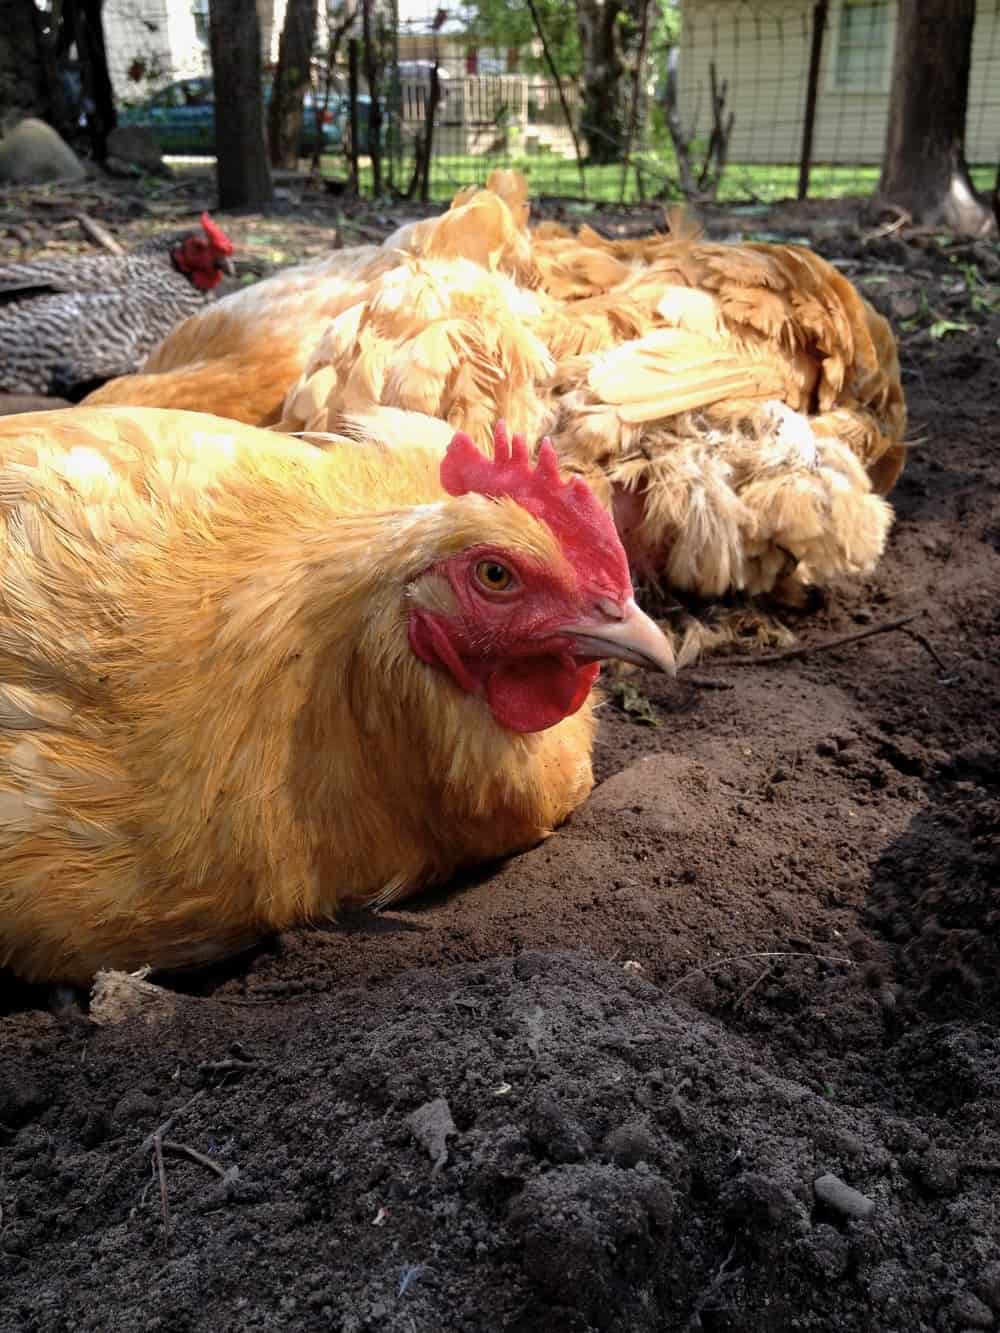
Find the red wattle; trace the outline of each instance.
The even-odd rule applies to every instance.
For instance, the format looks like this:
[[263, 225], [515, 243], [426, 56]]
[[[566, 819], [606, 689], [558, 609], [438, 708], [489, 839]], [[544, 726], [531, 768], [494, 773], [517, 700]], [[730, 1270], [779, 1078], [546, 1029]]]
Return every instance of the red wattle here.
[[487, 681], [487, 700], [496, 721], [508, 730], [522, 734], [546, 730], [578, 711], [588, 696], [601, 669], [597, 663], [582, 665], [569, 655], [549, 656], [509, 661], [492, 672]]
[[188, 274], [195, 286], [200, 290], [209, 291], [215, 288], [221, 280], [223, 274], [218, 270], [197, 269]]

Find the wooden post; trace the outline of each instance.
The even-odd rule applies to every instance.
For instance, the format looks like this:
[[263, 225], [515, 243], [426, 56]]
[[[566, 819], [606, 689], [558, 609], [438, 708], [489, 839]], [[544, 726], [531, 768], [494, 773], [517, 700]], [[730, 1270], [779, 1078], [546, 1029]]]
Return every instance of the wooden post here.
[[429, 181], [433, 149], [434, 122], [440, 98], [439, 64], [436, 57], [431, 71], [429, 96], [426, 108], [425, 135], [423, 154], [423, 167], [420, 196], [422, 202], [429, 202]]
[[349, 89], [350, 150], [349, 155], [349, 174], [351, 191], [356, 197], [359, 193], [359, 168], [358, 164], [359, 152], [359, 126], [358, 105], [359, 83], [359, 42], [357, 38], [350, 38], [348, 44]]
[[828, 0], [816, 0], [813, 9], [813, 23], [804, 120], [797, 196], [799, 200], [807, 199], [809, 189], [817, 99], [824, 38], [828, 14]]
[[378, 35], [376, 28], [374, 9], [375, 0], [361, 0], [362, 28], [366, 80], [368, 89], [369, 102], [366, 146], [372, 169], [372, 196], [377, 199], [382, 195], [382, 166], [381, 157], [382, 147], [381, 128], [382, 118], [380, 76], [382, 63], [381, 52], [377, 47]]

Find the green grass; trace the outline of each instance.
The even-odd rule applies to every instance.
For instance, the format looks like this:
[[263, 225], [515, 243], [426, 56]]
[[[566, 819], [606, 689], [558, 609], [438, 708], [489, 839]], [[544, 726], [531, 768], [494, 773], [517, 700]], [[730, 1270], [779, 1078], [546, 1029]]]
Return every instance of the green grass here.
[[[585, 166], [583, 186], [574, 160], [543, 153], [535, 156], [512, 158], [459, 155], [434, 156], [429, 190], [433, 201], [448, 201], [458, 189], [483, 182], [494, 167], [513, 167], [527, 175], [533, 195], [581, 196], [596, 202], [638, 202], [640, 198], [634, 166], [626, 172], [622, 197], [622, 166]], [[770, 202], [795, 197], [798, 183], [798, 164], [730, 164], [727, 168], [717, 197], [720, 203]], [[877, 166], [817, 166], [813, 168], [810, 180], [810, 198], [830, 198], [873, 193], [880, 172]], [[646, 152], [641, 155], [646, 198], [676, 181], [676, 168], [672, 152]], [[323, 174], [332, 178], [346, 178], [346, 163], [341, 157], [329, 156], [322, 159]], [[971, 169], [976, 187], [987, 192], [992, 188], [995, 167], [983, 166]], [[361, 193], [369, 195], [372, 187], [370, 166], [361, 165]], [[404, 160], [396, 180], [407, 182], [412, 170], [412, 160]], [[672, 188], [668, 197], [678, 197]]]

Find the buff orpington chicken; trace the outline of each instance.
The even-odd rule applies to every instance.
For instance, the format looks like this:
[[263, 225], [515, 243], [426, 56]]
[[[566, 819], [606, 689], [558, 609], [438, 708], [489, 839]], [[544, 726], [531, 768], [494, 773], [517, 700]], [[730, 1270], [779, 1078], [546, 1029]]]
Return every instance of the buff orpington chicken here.
[[603, 658], [672, 670], [668, 641], [634, 603], [625, 554], [610, 519], [580, 479], [561, 480], [552, 447], [543, 444], [533, 467], [523, 440], [497, 428], [492, 458], [459, 433], [445, 450], [394, 450], [337, 439], [315, 444], [202, 414], [152, 409], [71, 409], [0, 420], [0, 962], [29, 980], [86, 983], [97, 969], [192, 966], [238, 950], [269, 931], [333, 915], [342, 907], [395, 902], [467, 865], [534, 845], [566, 818], [591, 790], [592, 690]]
[[514, 173], [495, 173], [489, 190], [461, 194], [448, 214], [404, 227], [392, 240], [404, 257], [333, 321], [287, 399], [279, 425], [284, 430], [328, 428], [405, 447], [407, 438], [446, 439], [426, 418], [468, 430], [480, 441], [497, 413], [553, 440], [563, 466], [584, 476], [612, 513], [635, 573], [701, 596], [779, 591], [795, 599], [799, 588], [871, 570], [884, 549], [892, 515], [884, 498], [903, 466], [906, 417], [895, 342], [888, 324], [835, 268], [806, 248], [791, 245], [710, 243], [675, 214], [672, 234], [619, 243], [545, 222], [527, 234], [524, 181]]

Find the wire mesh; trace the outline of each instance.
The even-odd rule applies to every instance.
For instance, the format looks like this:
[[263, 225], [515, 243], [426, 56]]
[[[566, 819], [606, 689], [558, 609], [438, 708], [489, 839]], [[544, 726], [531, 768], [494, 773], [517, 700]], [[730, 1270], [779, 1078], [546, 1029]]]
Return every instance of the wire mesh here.
[[[658, 0], [619, 0], [633, 38], [620, 49], [619, 122], [631, 131], [600, 155], [606, 128], [589, 121], [579, 53], [567, 62], [565, 34], [587, 0], [576, 0], [568, 19], [551, 0], [509, 0], [498, 20], [496, 0], [465, 0], [465, 7], [446, 9], [436, 0], [329, 0], [320, 6], [317, 65], [328, 62], [333, 114], [339, 120], [339, 144], [322, 159], [324, 175], [349, 179], [350, 147], [348, 53], [352, 37], [360, 46], [357, 165], [361, 193], [374, 190], [367, 52], [360, 15], [367, 6], [381, 115], [382, 188], [442, 200], [484, 179], [495, 167], [516, 167], [528, 176], [533, 193], [616, 202], [712, 195], [721, 201], [758, 203], [796, 195], [806, 138], [809, 142], [808, 194], [813, 197], [870, 194], [876, 185], [886, 132], [898, 0]], [[205, 63], [203, 21], [209, 0], [189, 0], [181, 26], [147, 23], [146, 7], [174, 9], [173, 0], [106, 0], [105, 17], [115, 90], [147, 91], [151, 82], [202, 71]], [[977, 186], [991, 188], [1000, 154], [1000, 0], [977, 0], [965, 149]], [[260, 0], [265, 54], [273, 61], [285, 0]], [[816, 77], [812, 136], [805, 135], [816, 13], [826, 12]], [[644, 5], [661, 27], [646, 47], [636, 42], [637, 17]], [[547, 22], [562, 31], [548, 34], [561, 86], [556, 82], [538, 34]], [[169, 48], [167, 30], [191, 32], [186, 52]], [[489, 13], [504, 32], [529, 33], [514, 46], [489, 27]], [[723, 132], [724, 171], [719, 172], [719, 131]], [[435, 66], [439, 96], [431, 109]], [[641, 48], [641, 78], [634, 78]]]
[[[425, 134], [431, 66], [437, 62], [443, 91], [435, 113], [427, 192], [430, 198], [448, 198], [457, 190], [483, 180], [494, 167], [517, 167], [529, 177], [533, 192], [609, 201], [681, 196], [677, 139], [668, 132], [664, 104], [671, 77], [675, 79], [677, 121], [692, 158], [704, 153], [713, 129], [711, 77], [725, 94], [723, 118], [732, 117], [726, 165], [716, 195], [723, 200], [767, 202], [795, 194], [800, 172], [815, 10], [812, 0], [768, 0], [758, 5], [732, 0], [689, 0], [680, 9], [680, 29], [672, 51], [653, 49], [640, 84], [636, 132], [621, 163], [579, 165], [563, 103], [581, 140], [592, 138], [579, 79], [566, 75], [562, 99], [542, 60], [539, 41], [516, 50], [483, 47], [475, 36], [452, 23], [443, 33], [433, 30], [442, 11], [435, 6], [420, 14], [410, 7], [399, 26], [397, 180], [407, 180]], [[875, 186], [885, 137], [896, 17], [893, 0], [832, 0], [828, 10], [819, 65], [809, 180], [810, 195], [868, 194]], [[978, 184], [990, 182], [1000, 144], [1000, 0], [979, 0], [973, 52], [967, 146]], [[366, 162], [359, 170], [362, 191], [371, 183]], [[625, 96], [625, 118], [632, 118], [631, 97]]]

